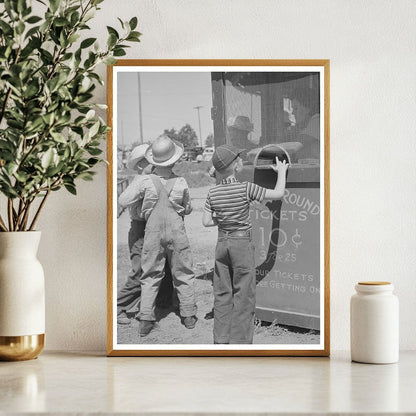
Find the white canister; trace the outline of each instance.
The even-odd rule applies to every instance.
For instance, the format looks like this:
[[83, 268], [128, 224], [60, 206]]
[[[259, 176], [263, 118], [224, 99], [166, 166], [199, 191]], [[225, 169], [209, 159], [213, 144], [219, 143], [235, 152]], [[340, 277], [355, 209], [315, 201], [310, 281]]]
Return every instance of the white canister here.
[[351, 360], [364, 363], [385, 364], [398, 362], [399, 356], [399, 310], [398, 299], [393, 293], [394, 286], [389, 282], [383, 282], [370, 281], [366, 282], [359, 282], [355, 287], [357, 293], [351, 297], [350, 311], [351, 337]]

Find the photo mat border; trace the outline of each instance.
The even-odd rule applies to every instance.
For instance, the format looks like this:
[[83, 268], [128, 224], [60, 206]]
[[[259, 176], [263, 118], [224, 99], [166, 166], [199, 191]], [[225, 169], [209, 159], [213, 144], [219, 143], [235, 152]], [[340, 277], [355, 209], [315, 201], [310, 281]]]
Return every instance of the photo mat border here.
[[322, 67], [324, 74], [323, 94], [324, 98], [324, 174], [324, 217], [324, 253], [323, 257], [324, 267], [324, 293], [323, 297], [324, 317], [323, 349], [299, 349], [287, 350], [279, 348], [273, 349], [258, 349], [230, 348], [200, 349], [180, 348], [172, 344], [172, 349], [162, 349], [160, 345], [153, 349], [148, 346], [138, 349], [126, 348], [114, 345], [113, 298], [114, 285], [113, 272], [113, 226], [114, 211], [113, 206], [114, 201], [113, 176], [114, 172], [113, 159], [113, 130], [109, 130], [107, 144], [107, 159], [109, 163], [107, 170], [107, 307], [107, 356], [329, 356], [330, 352], [330, 243], [330, 147], [329, 139], [330, 129], [329, 115], [330, 95], [330, 63], [329, 59], [309, 60], [217, 60], [156, 60], [126, 59], [118, 61], [114, 66], [107, 66], [107, 123], [112, 129], [113, 125], [113, 67], [151, 67], [202, 67], [253, 67], [253, 71], [257, 67], [285, 67], [296, 66], [305, 67], [305, 71], [310, 67]]

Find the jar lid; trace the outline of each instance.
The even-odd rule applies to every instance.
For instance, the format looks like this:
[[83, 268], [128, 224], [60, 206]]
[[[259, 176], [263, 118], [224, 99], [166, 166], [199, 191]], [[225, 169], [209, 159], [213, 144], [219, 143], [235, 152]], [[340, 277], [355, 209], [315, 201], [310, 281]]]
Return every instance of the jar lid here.
[[392, 282], [380, 281], [362, 281], [357, 283], [360, 285], [372, 286], [375, 285], [390, 285], [391, 283]]
[[365, 281], [361, 282], [358, 282], [355, 286], [356, 291], [361, 293], [372, 294], [384, 292], [391, 292], [394, 290], [394, 286], [390, 282], [380, 281]]

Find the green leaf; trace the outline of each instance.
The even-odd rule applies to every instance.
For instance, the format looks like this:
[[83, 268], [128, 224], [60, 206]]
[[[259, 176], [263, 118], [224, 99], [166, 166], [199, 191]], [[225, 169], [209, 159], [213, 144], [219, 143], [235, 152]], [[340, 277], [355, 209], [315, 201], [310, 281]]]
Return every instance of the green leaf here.
[[42, 18], [38, 16], [30, 16], [26, 21], [27, 23], [32, 24], [38, 23], [38, 22], [42, 20]]
[[51, 0], [49, 1], [50, 9], [51, 10], [53, 14], [54, 13], [56, 12], [59, 6], [60, 0]]
[[108, 49], [112, 49], [117, 43], [118, 39], [113, 33], [110, 33], [110, 34], [107, 41]]
[[62, 17], [57, 17], [54, 21], [54, 26], [59, 27], [65, 26], [69, 26], [70, 24], [70, 23], [66, 18]]
[[90, 148], [88, 149], [87, 149], [89, 153], [93, 156], [97, 156], [101, 154], [102, 152], [102, 150], [98, 148]]
[[44, 123], [42, 118], [40, 117], [36, 117], [32, 122], [32, 120], [27, 123], [26, 126], [25, 130], [28, 134], [32, 133], [36, 131], [40, 131], [43, 127]]
[[87, 38], [81, 42], [80, 47], [83, 49], [90, 47], [97, 39], [95, 38]]
[[137, 17], [133, 17], [129, 22], [130, 29], [133, 30], [137, 27], [138, 21]]
[[75, 26], [76, 24], [79, 20], [80, 16], [78, 12], [76, 10], [75, 12], [71, 14], [70, 20], [71, 22], [71, 26]]
[[50, 178], [53, 177], [58, 174], [61, 170], [61, 166], [62, 168], [61, 164], [60, 166], [53, 167], [49, 167], [46, 171], [45, 176]]
[[11, 26], [7, 24], [4, 20], [0, 19], [0, 26], [1, 32], [2, 30], [4, 34], [8, 35], [12, 34], [13, 30]]
[[25, 39], [26, 39], [32, 36], [39, 31], [39, 26], [35, 26], [33, 27], [27, 31], [25, 35]]
[[59, 80], [59, 78], [60, 77], [56, 76], [50, 80], [47, 84], [51, 92], [53, 93], [57, 88]]
[[68, 41], [65, 35], [65, 31], [64, 33], [63, 29], [60, 33], [59, 38], [59, 42], [61, 47], [64, 48], [68, 45]]
[[95, 115], [95, 110], [92, 109], [88, 111], [85, 117], [88, 120], [93, 119]]
[[15, 162], [10, 162], [6, 164], [4, 168], [9, 176], [13, 175], [17, 170], [18, 166]]
[[19, 182], [24, 183], [26, 182], [29, 176], [22, 172], [16, 172], [15, 171], [14, 176]]
[[48, 113], [42, 116], [41, 116], [46, 125], [52, 125], [53, 121], [54, 121], [55, 115], [52, 111], [51, 113]]
[[21, 21], [19, 21], [16, 26], [16, 33], [19, 35], [23, 34], [25, 29], [25, 26], [23, 22]]
[[15, 1], [5, 0], [4, 3], [5, 8], [7, 13], [10, 18], [10, 19], [14, 20], [16, 10], [15, 9], [16, 3]]
[[120, 18], [116, 18], [118, 19], [120, 23], [122, 28], [125, 29], [125, 24]]
[[69, 44], [71, 44], [77, 41], [80, 37], [80, 35], [75, 33], [76, 34], [71, 35], [68, 40]]
[[107, 30], [110, 36], [111, 34], [115, 35], [116, 39], [118, 40], [120, 37], [117, 31], [113, 28], [109, 26], [107, 26]]
[[93, 180], [93, 176], [94, 172], [83, 172], [78, 175], [78, 178], [82, 179], [86, 181], [91, 181]]
[[54, 140], [59, 143], [63, 143], [65, 144], [67, 143], [67, 139], [60, 133], [59, 132], [51, 131], [50, 133]]
[[118, 57], [119, 56], [125, 56], [126, 54], [126, 52], [121, 48], [116, 47], [113, 52], [113, 55]]
[[140, 42], [139, 36], [140, 38], [141, 33], [137, 32], [139, 34], [137, 35], [132, 33], [134, 32], [131, 32], [131, 33], [126, 39], [127, 41], [134, 42]]
[[109, 65], [113, 65], [117, 63], [117, 59], [116, 59], [112, 57], [108, 57], [103, 60], [103, 62], [104, 64]]
[[49, 148], [44, 154], [42, 157], [41, 161], [41, 165], [43, 169], [47, 169], [51, 164], [53, 162], [54, 156], [54, 150], [53, 148]]
[[22, 13], [26, 8], [27, 10], [27, 5], [25, 0], [17, 0], [17, 9], [18, 13]]
[[75, 195], [77, 194], [75, 186], [71, 184], [66, 183], [65, 185], [64, 183], [65, 188], [72, 194]]
[[94, 137], [98, 132], [100, 127], [100, 123], [98, 120], [90, 129], [88, 134], [90, 138]]
[[61, 157], [65, 160], [69, 158], [70, 156], [70, 148], [68, 147], [66, 147], [64, 151], [63, 157]]

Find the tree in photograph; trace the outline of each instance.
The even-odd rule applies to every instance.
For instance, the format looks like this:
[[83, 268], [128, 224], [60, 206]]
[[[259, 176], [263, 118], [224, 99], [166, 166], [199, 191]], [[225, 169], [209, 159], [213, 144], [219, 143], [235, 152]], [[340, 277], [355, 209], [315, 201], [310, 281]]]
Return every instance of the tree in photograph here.
[[163, 133], [165, 135], [169, 137], [170, 139], [178, 141], [178, 132], [173, 128], [170, 129], [165, 129]]
[[192, 148], [198, 145], [198, 140], [197, 135], [194, 129], [188, 124], [184, 125], [179, 131], [177, 135], [177, 140], [183, 144], [185, 148]]

